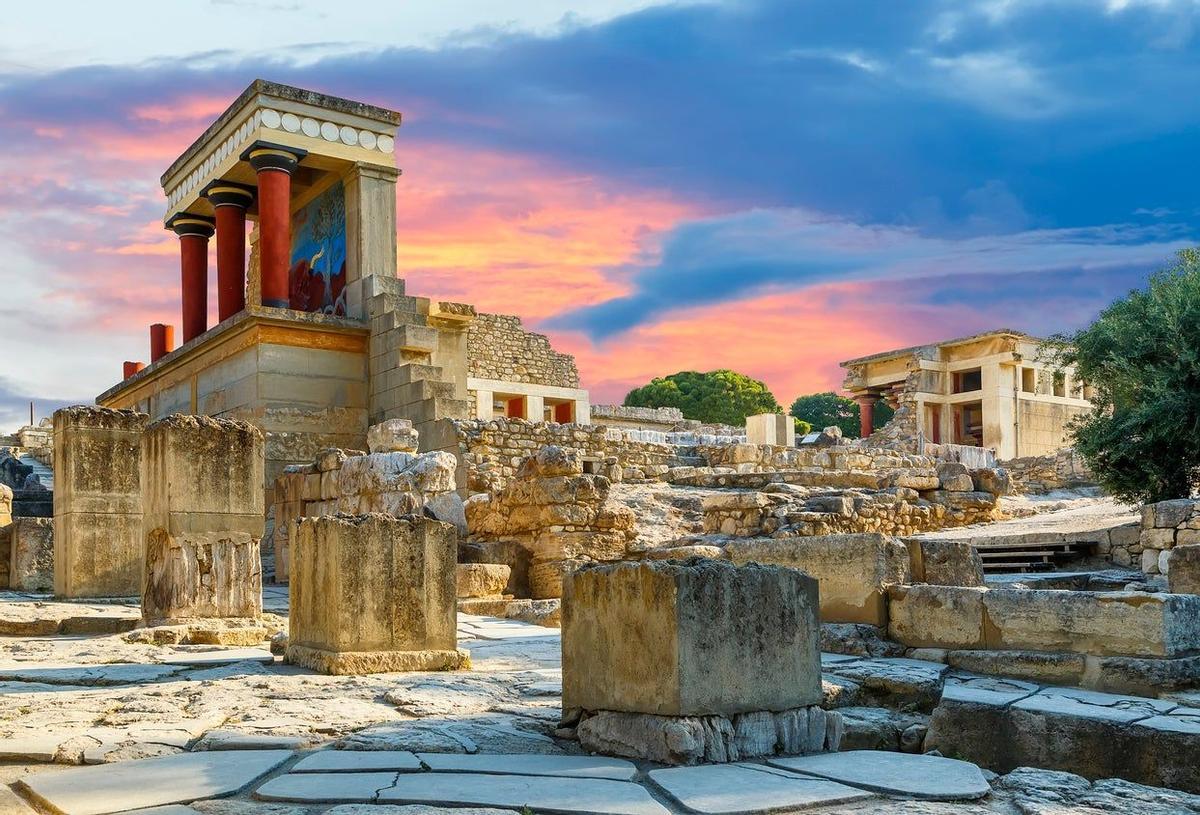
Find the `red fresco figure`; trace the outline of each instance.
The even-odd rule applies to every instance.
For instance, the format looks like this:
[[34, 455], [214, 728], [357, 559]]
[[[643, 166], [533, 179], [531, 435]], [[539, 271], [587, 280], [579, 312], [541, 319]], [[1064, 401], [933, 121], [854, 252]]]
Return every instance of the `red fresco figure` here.
[[291, 268], [288, 275], [289, 285], [289, 308], [302, 311], [308, 310], [310, 281], [309, 264], [307, 260], [299, 260]]

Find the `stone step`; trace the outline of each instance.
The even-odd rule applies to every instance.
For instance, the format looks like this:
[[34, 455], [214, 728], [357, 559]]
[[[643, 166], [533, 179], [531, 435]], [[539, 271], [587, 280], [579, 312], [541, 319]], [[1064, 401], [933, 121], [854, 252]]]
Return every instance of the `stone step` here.
[[473, 414], [475, 406], [474, 402], [467, 400], [460, 400], [447, 397], [437, 397], [400, 406], [397, 413], [404, 418], [408, 418], [416, 425], [435, 421], [439, 419], [469, 419]]
[[417, 313], [417, 298], [401, 295], [384, 293], [375, 295], [369, 298], [368, 303], [369, 312], [372, 322], [378, 318], [393, 314], [400, 315]]
[[426, 380], [441, 381], [445, 370], [441, 366], [414, 362], [400, 365], [394, 370], [393, 379], [393, 386], [398, 386]]
[[420, 380], [412, 383], [396, 386], [393, 391], [396, 403], [407, 405], [432, 399], [445, 398], [453, 399], [455, 388], [453, 383], [434, 380]]

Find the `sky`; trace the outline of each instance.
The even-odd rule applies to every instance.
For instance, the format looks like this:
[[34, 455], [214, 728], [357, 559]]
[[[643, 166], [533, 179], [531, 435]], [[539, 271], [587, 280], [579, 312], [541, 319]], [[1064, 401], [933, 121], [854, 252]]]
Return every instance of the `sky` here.
[[731, 368], [764, 380], [785, 406], [800, 394], [840, 388], [845, 358], [1003, 327], [1044, 335], [1077, 329], [1196, 241], [1200, 225], [1200, 3], [1165, 0], [905, 0], [753, 0], [659, 3], [652, 0], [360, 2], [214, 0], [67, 2], [6, 8], [0, 34], [0, 294], [0, 429], [21, 425], [32, 399], [40, 416], [65, 403], [87, 402], [119, 380], [122, 361], [147, 359], [149, 323], [179, 323], [178, 241], [162, 228], [161, 173], [256, 76], [399, 109], [398, 270], [410, 293], [474, 303], [480, 310], [518, 314], [576, 360], [594, 403], [619, 402], [629, 389], [674, 371]]

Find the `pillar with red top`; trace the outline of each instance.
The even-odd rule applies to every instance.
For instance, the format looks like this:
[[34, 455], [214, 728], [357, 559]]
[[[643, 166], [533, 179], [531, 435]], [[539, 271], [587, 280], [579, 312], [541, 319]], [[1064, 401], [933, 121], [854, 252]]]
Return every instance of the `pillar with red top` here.
[[123, 364], [123, 378], [127, 379], [145, 368], [145, 364], [139, 361], [125, 361]]
[[878, 396], [873, 394], [860, 394], [853, 397], [859, 406], [860, 410], [860, 438], [867, 438], [873, 431], [873, 420], [874, 404], [878, 400]]
[[207, 276], [208, 242], [214, 233], [214, 219], [183, 211], [168, 220], [167, 227], [173, 230], [180, 238], [181, 265], [182, 334], [184, 344], [205, 332], [207, 326]]
[[236, 183], [218, 180], [208, 185], [203, 193], [214, 207], [217, 250], [217, 279], [218, 321], [223, 321], [243, 310], [245, 305], [246, 234], [245, 230], [246, 212], [254, 198], [254, 188]]
[[257, 140], [241, 154], [241, 158], [249, 162], [257, 174], [258, 198], [259, 251], [262, 306], [286, 309], [289, 305], [288, 275], [291, 251], [290, 216], [291, 176], [300, 160], [307, 154], [304, 150]]
[[173, 326], [159, 323], [150, 325], [150, 351], [151, 363], [155, 362], [160, 358], [173, 350], [174, 346], [174, 335]]

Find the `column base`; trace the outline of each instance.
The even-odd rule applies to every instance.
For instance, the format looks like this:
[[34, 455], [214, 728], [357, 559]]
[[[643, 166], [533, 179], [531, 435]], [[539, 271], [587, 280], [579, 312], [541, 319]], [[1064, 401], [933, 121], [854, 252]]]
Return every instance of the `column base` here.
[[452, 671], [471, 668], [469, 653], [462, 649], [450, 650], [339, 652], [297, 645], [288, 645], [284, 659], [286, 663], [308, 668], [328, 675], [347, 675], [400, 672]]

